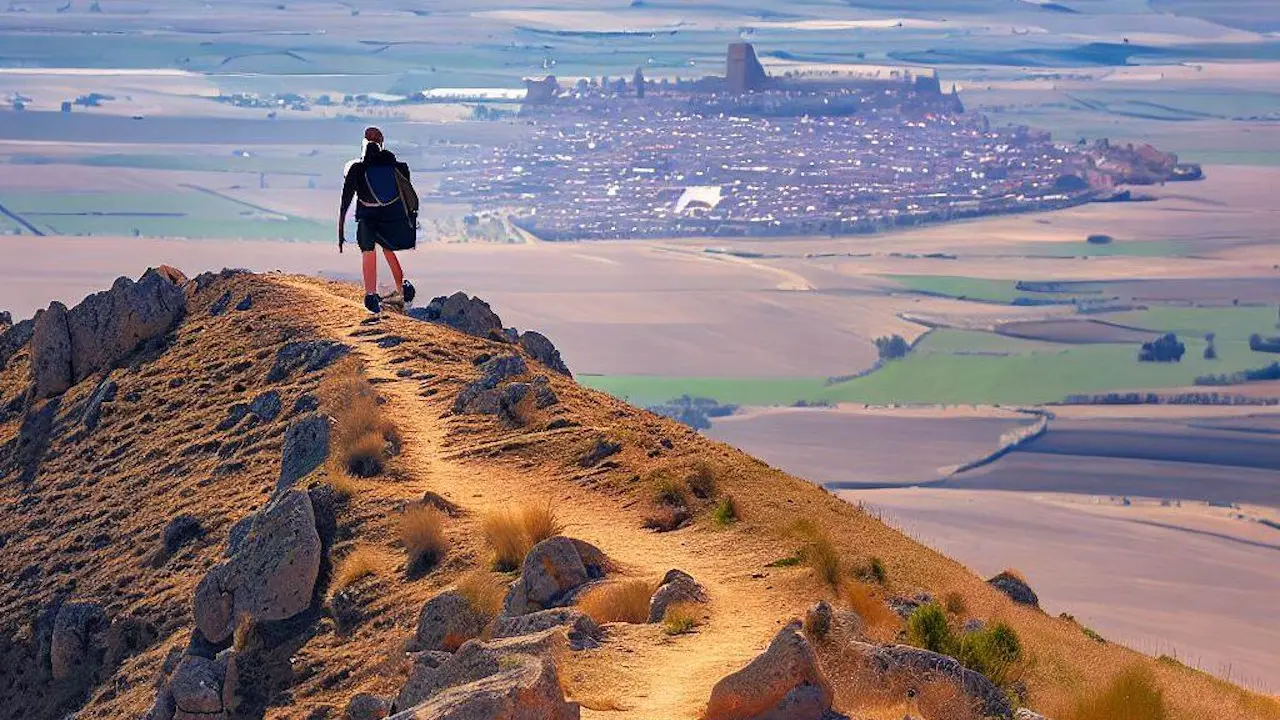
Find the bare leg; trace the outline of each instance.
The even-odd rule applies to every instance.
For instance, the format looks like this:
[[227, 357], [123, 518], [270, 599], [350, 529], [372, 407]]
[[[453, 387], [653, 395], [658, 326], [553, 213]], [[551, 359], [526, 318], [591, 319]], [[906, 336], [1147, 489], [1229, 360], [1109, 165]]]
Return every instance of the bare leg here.
[[395, 253], [389, 249], [383, 248], [383, 254], [390, 268], [395, 285], [397, 291], [403, 286], [404, 276], [402, 268]]
[[377, 294], [377, 257], [374, 251], [362, 252], [362, 272], [365, 291], [366, 295]]

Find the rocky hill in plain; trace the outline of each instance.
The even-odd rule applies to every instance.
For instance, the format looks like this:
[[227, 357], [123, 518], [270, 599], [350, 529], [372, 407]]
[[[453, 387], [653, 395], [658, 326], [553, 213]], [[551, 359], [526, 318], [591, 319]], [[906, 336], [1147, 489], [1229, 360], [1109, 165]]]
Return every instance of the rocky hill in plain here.
[[1167, 659], [1151, 659], [1106, 641], [1068, 617], [1047, 616], [1029, 585], [1014, 572], [986, 581], [822, 490], [667, 420], [578, 386], [547, 337], [506, 329], [486, 304], [459, 293], [407, 315], [367, 316], [354, 287], [301, 277], [226, 272], [189, 278], [162, 267], [68, 308], [58, 303], [0, 333], [0, 718], [494, 718], [745, 719], [1038, 717], [1092, 720], [1141, 706], [1134, 718], [1275, 718], [1280, 705]]

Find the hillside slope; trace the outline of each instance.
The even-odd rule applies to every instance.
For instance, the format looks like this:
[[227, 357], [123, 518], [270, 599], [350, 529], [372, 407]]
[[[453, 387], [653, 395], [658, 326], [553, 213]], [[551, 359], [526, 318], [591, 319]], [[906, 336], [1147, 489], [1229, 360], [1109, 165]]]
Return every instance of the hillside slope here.
[[[841, 600], [805, 566], [775, 565], [801, 545], [791, 527], [802, 518], [823, 530], [848, 568], [882, 558], [888, 579], [876, 597], [960, 594], [966, 618], [1010, 623], [1027, 649], [1021, 672], [1026, 706], [1064, 718], [1079, 695], [1104, 686], [1116, 674], [1137, 664], [1151, 669], [1176, 718], [1280, 718], [1278, 704], [1172, 662], [1158, 661], [1089, 637], [1077, 623], [1021, 606], [963, 568], [822, 490], [678, 425], [583, 387], [525, 357], [559, 399], [553, 407], [519, 409], [514, 420], [456, 410], [457, 396], [483, 373], [483, 360], [524, 350], [404, 316], [367, 317], [355, 287], [296, 276], [228, 274], [187, 283], [185, 316], [167, 337], [44, 401], [27, 396], [33, 358], [28, 346], [0, 365], [0, 680], [0, 718], [60, 718], [79, 707], [78, 719], [145, 717], [169, 668], [193, 635], [193, 598], [205, 574], [223, 561], [232, 528], [276, 496], [286, 428], [320, 397], [325, 375], [358, 365], [381, 398], [382, 413], [399, 431], [399, 451], [385, 471], [355, 483], [351, 498], [336, 508], [336, 530], [324, 549], [337, 564], [359, 547], [382, 559], [359, 586], [360, 621], [351, 628], [338, 623], [325, 591], [329, 568], [322, 569], [315, 610], [280, 627], [266, 718], [337, 718], [358, 692], [394, 698], [414, 664], [403, 653], [424, 603], [472, 571], [490, 571], [483, 526], [487, 513], [526, 504], [550, 505], [570, 536], [595, 545], [609, 558], [612, 576], [655, 581], [676, 567], [704, 584], [709, 601], [696, 632], [668, 636], [660, 624], [611, 624], [600, 648], [557, 655], [560, 685], [586, 718], [668, 719], [700, 717], [717, 682], [758, 656], [782, 626], [821, 599]], [[50, 634], [58, 632], [58, 606], [96, 602], [108, 626], [95, 677], [50, 678]], [[712, 501], [688, 500], [693, 519], [670, 533], [646, 529], [662, 477], [710, 467], [718, 496], [732, 495], [741, 519], [725, 528], [711, 520]], [[450, 548], [427, 572], [411, 572], [400, 533], [401, 513], [431, 492], [453, 504], [444, 531]], [[836, 708], [853, 718], [901, 717], [911, 701], [863, 706], [859, 694], [836, 682]], [[302, 343], [349, 347], [350, 357], [333, 365], [297, 363], [279, 370], [282, 351]], [[200, 527], [164, 546], [167, 527], [177, 516], [190, 515]], [[242, 423], [231, 408], [279, 405]], [[312, 479], [334, 481], [330, 465]], [[114, 383], [113, 399], [102, 401], [107, 384]]]

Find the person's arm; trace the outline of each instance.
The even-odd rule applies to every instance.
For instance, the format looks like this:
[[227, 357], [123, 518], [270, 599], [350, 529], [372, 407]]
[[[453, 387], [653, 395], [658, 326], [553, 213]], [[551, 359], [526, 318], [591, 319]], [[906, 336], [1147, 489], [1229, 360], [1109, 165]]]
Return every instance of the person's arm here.
[[402, 172], [406, 180], [411, 180], [411, 173], [408, 164], [403, 162], [399, 162], [398, 165], [399, 170]]
[[342, 252], [345, 241], [345, 219], [351, 204], [356, 194], [356, 180], [358, 173], [354, 171], [358, 165], [354, 164], [349, 167], [344, 179], [344, 184], [338, 221], [338, 229], [339, 251]]

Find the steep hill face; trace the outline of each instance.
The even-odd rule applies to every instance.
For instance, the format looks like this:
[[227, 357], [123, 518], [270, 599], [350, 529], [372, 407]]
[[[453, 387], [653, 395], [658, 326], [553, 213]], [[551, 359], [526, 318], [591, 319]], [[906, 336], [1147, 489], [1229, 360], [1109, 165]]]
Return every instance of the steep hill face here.
[[[0, 718], [330, 717], [566, 717], [651, 719], [844, 716], [866, 718], [1006, 716], [1020, 704], [1062, 718], [1124, 670], [1140, 666], [1155, 680], [1174, 718], [1280, 718], [1278, 704], [1172, 662], [1156, 661], [1088, 636], [1075, 621], [1042, 614], [1012, 576], [995, 586], [820, 489], [678, 425], [576, 385], [542, 336], [512, 334], [465, 297], [436, 303], [418, 318], [364, 314], [356, 288], [302, 277], [224, 273], [190, 280], [165, 269], [87, 308], [56, 308], [1, 337], [0, 414]], [[1022, 653], [1000, 688], [900, 645], [901, 619], [927, 596], [946, 600], [953, 626], [1007, 623], [1019, 637]], [[549, 510], [563, 526], [533, 535], [508, 563], [499, 562], [504, 513]], [[948, 701], [928, 703], [934, 686], [950, 687]], [[786, 623], [809, 614], [803, 630]]]

